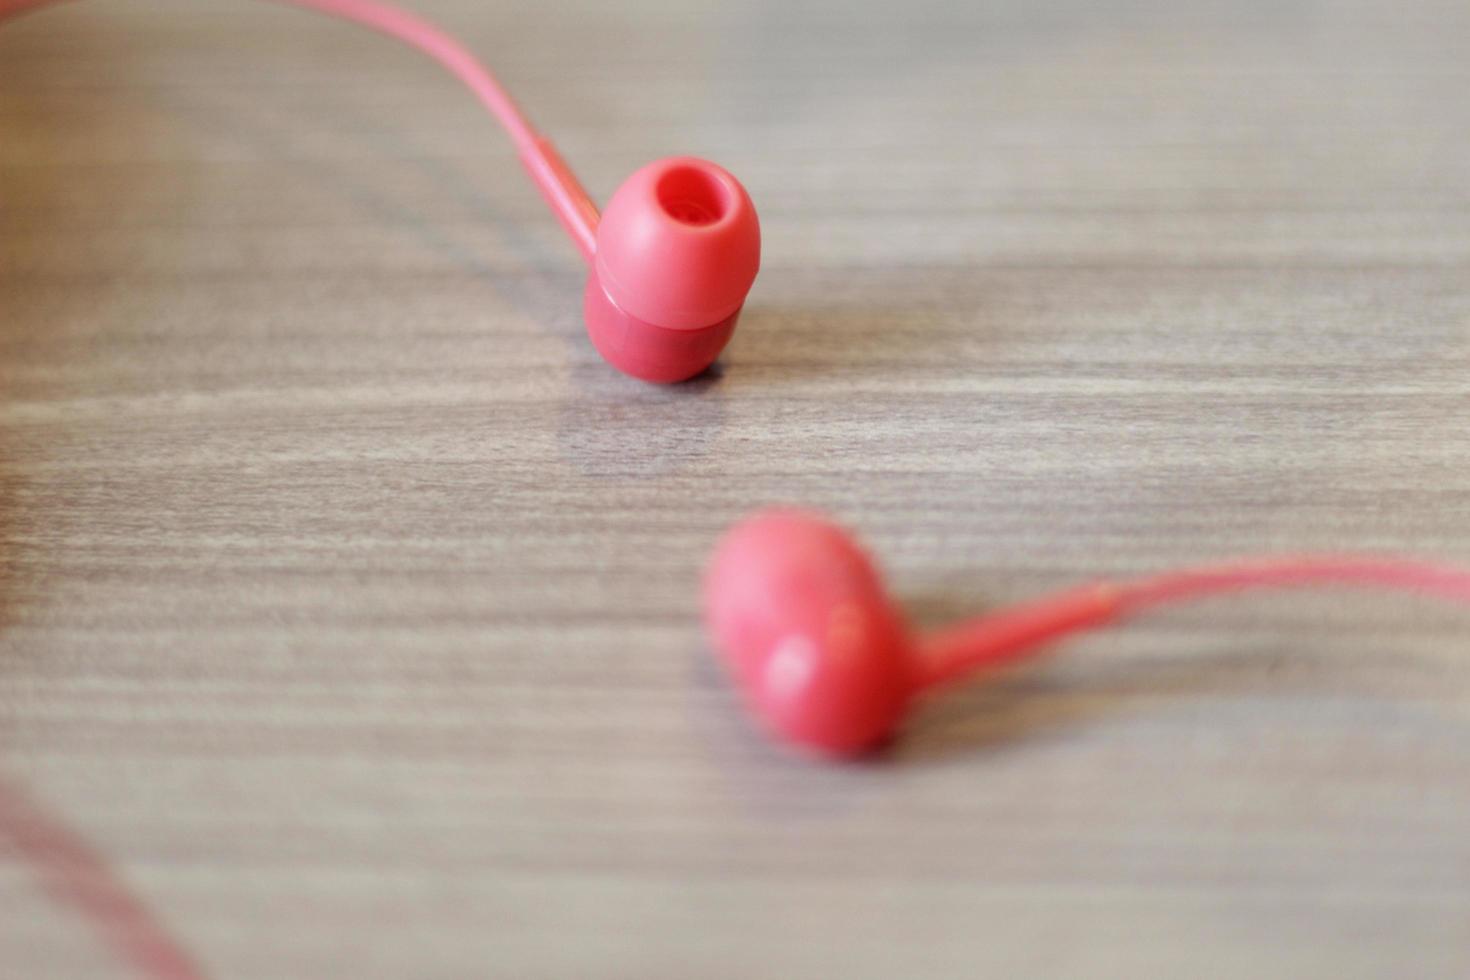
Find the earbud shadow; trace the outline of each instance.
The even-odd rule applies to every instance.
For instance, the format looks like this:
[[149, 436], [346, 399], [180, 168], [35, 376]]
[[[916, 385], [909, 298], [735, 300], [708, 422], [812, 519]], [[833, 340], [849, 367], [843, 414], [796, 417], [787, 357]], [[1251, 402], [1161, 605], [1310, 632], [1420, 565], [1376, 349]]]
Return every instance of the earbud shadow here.
[[727, 787], [729, 801], [760, 820], [775, 820], [792, 827], [807, 822], [823, 824], [837, 817], [862, 811], [873, 800], [882, 798], [893, 789], [891, 760], [881, 753], [837, 764], [805, 757], [773, 739], [755, 723], [711, 650], [700, 646], [690, 664], [686, 711], [692, 746], [707, 762], [709, 770]]
[[780, 394], [793, 389], [849, 391], [852, 384], [879, 383], [901, 378], [905, 385], [918, 386], [964, 374], [972, 376], [977, 366], [994, 362], [993, 351], [1006, 342], [1009, 327], [999, 310], [986, 307], [988, 291], [975, 285], [983, 276], [972, 268], [930, 269], [920, 275], [906, 269], [870, 269], [855, 277], [850, 269], [823, 269], [815, 256], [812, 270], [776, 264], [762, 272], [724, 359], [743, 395]]
[[669, 385], [652, 385], [620, 374], [604, 363], [588, 343], [585, 353], [578, 356], [572, 367], [572, 392], [562, 403], [557, 432], [563, 462], [583, 475], [606, 481], [634, 480], [683, 470], [712, 453], [727, 422], [724, 367], [718, 363], [692, 380]]

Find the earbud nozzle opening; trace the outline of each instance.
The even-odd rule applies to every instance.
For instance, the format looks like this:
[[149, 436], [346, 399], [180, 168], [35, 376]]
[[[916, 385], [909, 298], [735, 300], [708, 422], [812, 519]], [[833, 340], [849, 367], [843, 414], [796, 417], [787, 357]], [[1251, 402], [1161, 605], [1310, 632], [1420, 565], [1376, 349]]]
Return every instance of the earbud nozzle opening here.
[[708, 168], [692, 164], [681, 164], [668, 169], [658, 180], [655, 191], [659, 205], [667, 215], [683, 225], [701, 227], [719, 223], [728, 215], [735, 203], [730, 189]]

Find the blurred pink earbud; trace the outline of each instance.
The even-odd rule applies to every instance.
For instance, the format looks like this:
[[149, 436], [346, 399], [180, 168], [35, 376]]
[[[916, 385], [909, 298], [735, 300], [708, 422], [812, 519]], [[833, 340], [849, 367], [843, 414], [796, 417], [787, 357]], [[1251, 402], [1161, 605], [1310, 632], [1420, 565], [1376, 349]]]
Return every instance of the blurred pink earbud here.
[[872, 746], [895, 728], [913, 695], [915, 662], [912, 637], [868, 557], [845, 531], [813, 514], [796, 511], [772, 511], [737, 525], [720, 544], [706, 578], [706, 615], [709, 631], [752, 708], [777, 735], [792, 742], [837, 754], [853, 753]]
[[913, 700], [982, 671], [1037, 655], [1048, 642], [1166, 603], [1239, 589], [1332, 583], [1398, 589], [1470, 604], [1470, 570], [1421, 562], [1356, 556], [1302, 556], [1183, 570], [1133, 582], [1093, 584], [1006, 609], [919, 638], [908, 629], [869, 558], [846, 531], [815, 513], [776, 509], [754, 516], [731, 529], [718, 545], [705, 581], [706, 624], [711, 638], [754, 713], [768, 730], [786, 742], [830, 756], [851, 756], [876, 747], [895, 732]]

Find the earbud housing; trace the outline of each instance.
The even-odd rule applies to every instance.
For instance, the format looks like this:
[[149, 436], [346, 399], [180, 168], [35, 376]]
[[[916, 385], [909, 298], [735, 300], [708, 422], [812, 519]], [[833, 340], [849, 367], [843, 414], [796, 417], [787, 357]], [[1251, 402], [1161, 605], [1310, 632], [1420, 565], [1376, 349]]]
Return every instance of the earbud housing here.
[[675, 382], [701, 374], [718, 356], [732, 335], [743, 304], [760, 266], [760, 235], [757, 214], [746, 190], [730, 173], [712, 162], [691, 157], [676, 157], [657, 160], [638, 170], [617, 190], [602, 213], [596, 232], [596, 246], [583, 303], [589, 337], [603, 357], [624, 372], [650, 382]]
[[893, 732], [911, 699], [915, 658], [907, 625], [889, 600], [873, 563], [847, 532], [817, 515], [795, 510], [775, 510], [758, 515], [734, 527], [719, 544], [705, 581], [705, 605], [711, 638], [755, 713], [779, 737], [822, 755], [849, 756], [875, 746]]

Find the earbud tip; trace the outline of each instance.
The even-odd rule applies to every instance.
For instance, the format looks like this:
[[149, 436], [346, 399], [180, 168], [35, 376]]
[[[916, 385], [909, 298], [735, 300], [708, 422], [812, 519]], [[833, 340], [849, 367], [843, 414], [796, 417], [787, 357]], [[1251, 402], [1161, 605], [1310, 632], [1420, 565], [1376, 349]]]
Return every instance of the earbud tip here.
[[674, 157], [654, 161], [632, 174], [611, 197], [599, 221], [593, 272], [612, 304], [632, 318], [670, 330], [698, 330], [722, 322], [739, 311], [759, 269], [760, 226], [753, 204], [740, 182], [721, 166], [695, 157]]
[[734, 527], [718, 546], [705, 583], [706, 621], [712, 639], [752, 707], [770, 730], [788, 742], [826, 755], [849, 756], [871, 749], [891, 734], [907, 706], [911, 691], [912, 654], [906, 626], [886, 595], [876, 570], [857, 543], [842, 529], [816, 514], [780, 509], [758, 515]]

